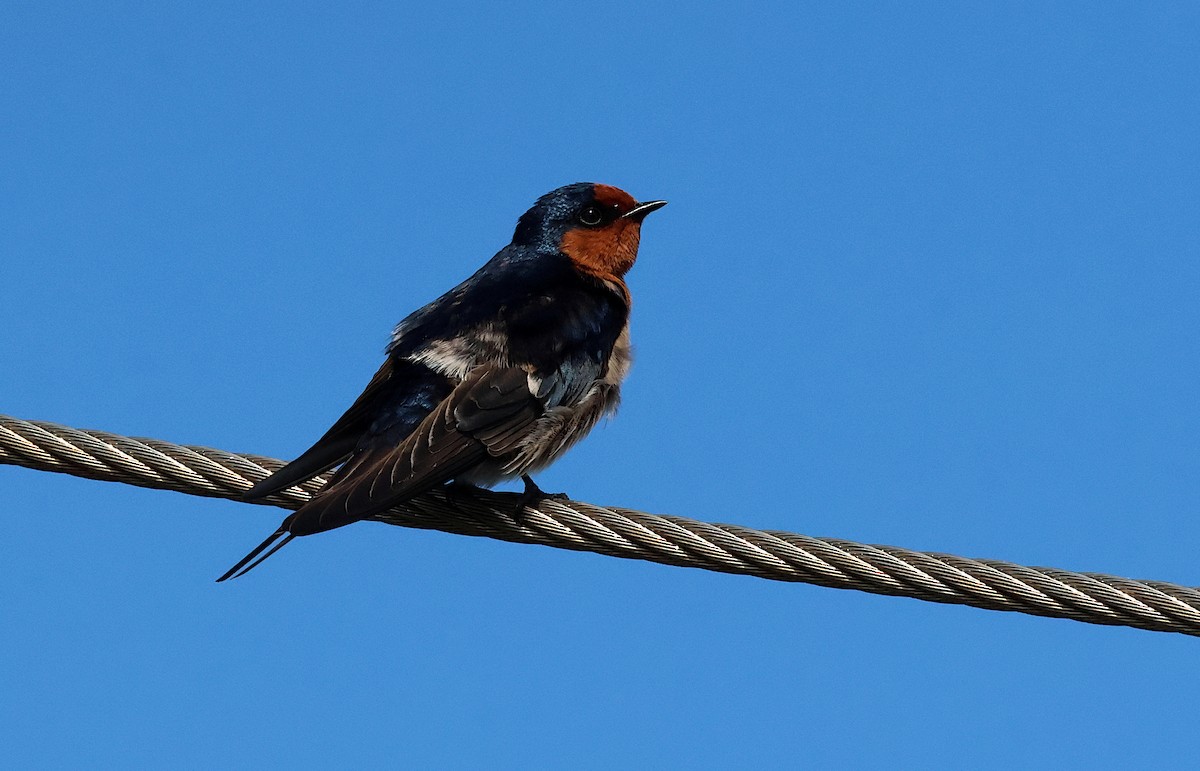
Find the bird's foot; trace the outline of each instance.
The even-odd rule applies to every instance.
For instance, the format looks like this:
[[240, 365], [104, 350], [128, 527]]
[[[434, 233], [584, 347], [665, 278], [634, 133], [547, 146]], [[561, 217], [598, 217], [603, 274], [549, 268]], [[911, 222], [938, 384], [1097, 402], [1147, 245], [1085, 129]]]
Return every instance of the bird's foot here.
[[569, 496], [564, 493], [548, 493], [540, 489], [529, 475], [521, 475], [525, 488], [518, 499], [514, 514], [518, 518], [523, 516], [526, 508], [534, 508], [542, 501], [548, 499], [563, 501], [570, 500]]
[[450, 481], [442, 486], [442, 490], [445, 500], [449, 507], [459, 514], [463, 514], [467, 513], [459, 506], [459, 501], [464, 501], [473, 493], [484, 489], [468, 483], [456, 481]]

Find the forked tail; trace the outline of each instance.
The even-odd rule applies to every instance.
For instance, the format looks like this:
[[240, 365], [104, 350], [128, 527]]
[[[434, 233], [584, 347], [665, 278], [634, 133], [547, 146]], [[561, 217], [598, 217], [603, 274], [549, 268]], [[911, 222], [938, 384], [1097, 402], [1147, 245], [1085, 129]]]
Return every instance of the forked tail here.
[[296, 536], [287, 529], [290, 521], [286, 520], [281, 526], [265, 540], [216, 581], [221, 582], [244, 575], [268, 558]]

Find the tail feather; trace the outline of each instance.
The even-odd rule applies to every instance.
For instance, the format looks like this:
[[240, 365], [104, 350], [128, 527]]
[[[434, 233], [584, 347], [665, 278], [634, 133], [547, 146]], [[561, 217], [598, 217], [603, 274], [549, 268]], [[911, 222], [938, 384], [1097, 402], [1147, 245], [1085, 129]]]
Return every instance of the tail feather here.
[[244, 575], [272, 555], [296, 536], [287, 530], [289, 522], [285, 523], [216, 581], [221, 582]]

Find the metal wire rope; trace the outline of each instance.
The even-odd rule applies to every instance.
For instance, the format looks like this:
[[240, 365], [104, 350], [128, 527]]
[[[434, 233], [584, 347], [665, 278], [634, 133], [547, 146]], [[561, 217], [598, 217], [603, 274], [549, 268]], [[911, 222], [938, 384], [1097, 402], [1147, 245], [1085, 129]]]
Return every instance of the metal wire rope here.
[[[1200, 636], [1200, 590], [1175, 584], [977, 559], [701, 521], [551, 498], [516, 515], [516, 495], [479, 490], [455, 494], [452, 502], [437, 489], [375, 518], [390, 524], [576, 550], [659, 563], [983, 608]], [[252, 484], [284, 464], [277, 459], [88, 430], [0, 415], [0, 463], [204, 496], [236, 499]], [[260, 502], [295, 510], [312, 496], [325, 482], [323, 476]]]

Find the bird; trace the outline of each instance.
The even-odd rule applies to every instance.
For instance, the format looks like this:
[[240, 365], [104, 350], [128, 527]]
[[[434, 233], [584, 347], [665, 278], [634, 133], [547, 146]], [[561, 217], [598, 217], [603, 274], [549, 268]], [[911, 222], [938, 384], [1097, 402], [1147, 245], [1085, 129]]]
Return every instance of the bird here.
[[392, 332], [385, 360], [359, 397], [313, 446], [244, 493], [245, 501], [260, 500], [337, 467], [328, 483], [300, 508], [287, 516], [272, 534], [217, 580], [222, 582], [245, 574], [295, 538], [335, 529], [370, 517], [442, 485], [488, 487], [505, 480], [523, 479], [525, 489], [518, 508], [547, 497], [529, 475], [546, 468], [618, 407], [621, 385], [631, 366], [629, 323], [631, 296], [624, 277], [637, 260], [643, 218], [667, 204], [662, 199], [640, 202], [619, 187], [596, 183], [574, 183], [544, 194], [519, 218], [511, 241], [464, 282], [404, 318]]

